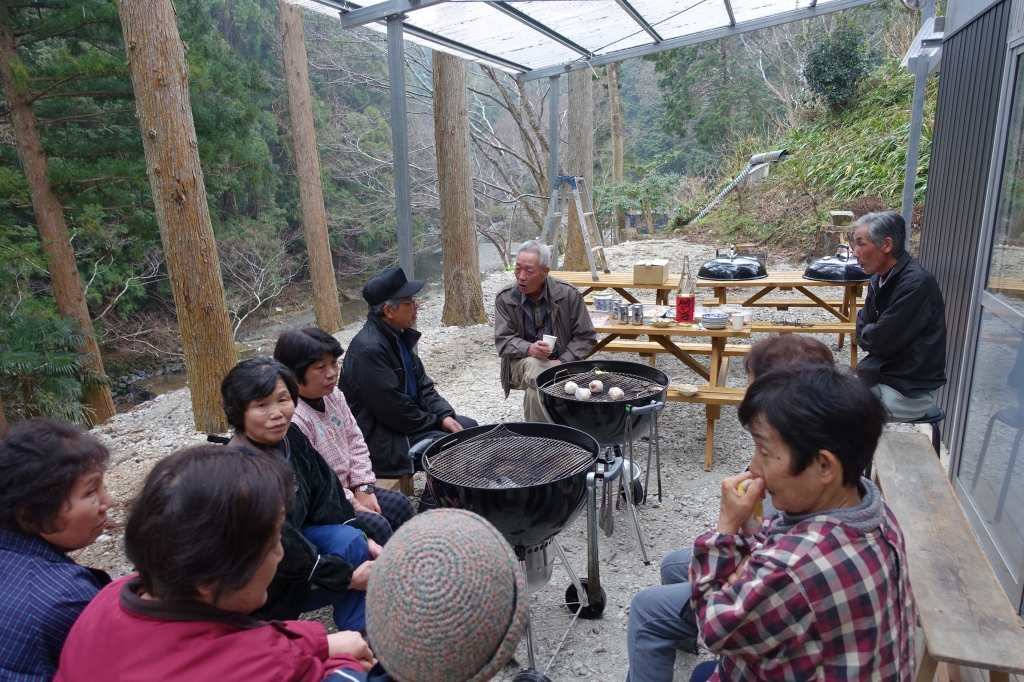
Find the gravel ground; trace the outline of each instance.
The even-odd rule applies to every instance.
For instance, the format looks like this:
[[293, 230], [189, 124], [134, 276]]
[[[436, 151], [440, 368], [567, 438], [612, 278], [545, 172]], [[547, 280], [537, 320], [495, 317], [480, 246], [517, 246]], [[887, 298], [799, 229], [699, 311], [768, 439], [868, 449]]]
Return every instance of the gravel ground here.
[[[695, 536], [716, 523], [721, 478], [743, 470], [752, 452], [752, 440], [738, 424], [734, 407], [725, 407], [716, 429], [714, 472], [703, 471], [704, 411], [701, 405], [671, 403], [661, 415], [662, 501], [654, 493], [639, 511], [640, 525], [652, 564], [644, 566], [626, 506], [616, 512], [614, 533], [611, 539], [599, 534], [601, 582], [609, 597], [602, 620], [576, 622], [547, 674], [553, 679], [623, 680], [627, 671], [626, 626], [630, 601], [637, 590], [660, 583], [659, 562], [666, 553], [691, 543]], [[205, 442], [205, 435], [194, 431], [187, 388], [161, 396], [113, 419], [93, 430], [112, 451], [106, 482], [118, 505], [110, 514], [112, 524], [94, 545], [77, 553], [78, 562], [121, 576], [133, 570], [123, 553], [122, 531], [133, 499], [154, 462], [178, 449]], [[418, 351], [440, 391], [459, 412], [485, 423], [522, 420], [521, 394], [515, 392], [505, 401], [500, 385], [500, 363], [494, 351], [492, 326], [486, 324], [454, 329], [441, 326], [442, 295], [433, 293], [425, 299], [419, 313], [418, 329], [424, 333]], [[544, 670], [571, 620], [562, 604], [569, 580], [559, 564], [548, 586], [532, 595], [538, 669]], [[686, 253], [696, 265], [713, 255], [714, 247], [677, 239], [631, 242], [606, 249], [612, 270], [627, 269], [634, 261], [652, 257], [666, 257], [677, 269]], [[585, 513], [558, 537], [573, 567], [579, 575], [587, 575]], [[758, 308], [754, 319], [828, 320], [831, 316], [818, 309], [795, 308], [782, 314]], [[675, 381], [696, 380], [696, 376], [674, 358], [661, 355], [657, 365]], [[487, 303], [513, 277], [506, 271], [487, 276], [482, 285]], [[676, 665], [676, 679], [686, 680], [695, 664], [710, 657], [679, 653]], [[849, 345], [838, 350], [836, 335], [818, 335], [832, 350], [840, 367], [849, 367]], [[527, 660], [522, 644], [515, 660], [498, 679], [509, 680]], [[743, 386], [746, 381], [738, 361], [731, 367], [728, 386]], [[359, 328], [352, 326], [337, 335], [345, 347]], [[322, 611], [310, 615], [334, 629], [329, 617]], [[820, 293], [823, 298], [841, 298], [841, 288]], [[771, 269], [788, 269], [800, 265], [775, 262]], [[795, 292], [775, 292], [771, 297], [802, 296]], [[605, 354], [618, 359], [640, 359], [633, 355]], [[418, 493], [425, 484], [421, 473], [416, 480]], [[650, 298], [649, 292], [635, 292], [641, 297]]]

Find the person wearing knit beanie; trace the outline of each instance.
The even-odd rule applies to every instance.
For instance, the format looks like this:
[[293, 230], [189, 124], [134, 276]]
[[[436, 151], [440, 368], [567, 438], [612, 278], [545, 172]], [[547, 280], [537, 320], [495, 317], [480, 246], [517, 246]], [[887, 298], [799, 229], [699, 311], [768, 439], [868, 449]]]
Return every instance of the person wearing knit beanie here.
[[381, 667], [397, 682], [483, 682], [497, 675], [514, 653], [524, 633], [528, 617], [528, 590], [513, 549], [500, 533], [484, 518], [464, 510], [440, 509], [418, 515], [398, 529], [376, 561], [368, 587], [366, 617], [368, 639]]

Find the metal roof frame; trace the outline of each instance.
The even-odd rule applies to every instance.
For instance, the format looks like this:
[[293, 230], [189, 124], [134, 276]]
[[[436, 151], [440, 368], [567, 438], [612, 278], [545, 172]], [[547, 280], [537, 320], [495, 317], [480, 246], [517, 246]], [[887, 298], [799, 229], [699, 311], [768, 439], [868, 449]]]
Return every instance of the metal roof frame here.
[[[745, 21], [737, 21], [733, 0], [690, 0], [686, 3], [677, 0], [681, 12], [694, 9], [703, 4], [723, 8], [728, 17], [728, 25], [674, 37], [664, 37], [655, 23], [651, 21], [628, 0], [614, 0], [625, 16], [635, 23], [639, 32], [646, 33], [651, 42], [633, 47], [601, 53], [590, 49], [516, 7], [517, 0], [386, 0], [368, 5], [342, 0], [286, 0], [309, 8], [313, 4], [338, 12], [343, 28], [352, 28], [373, 23], [383, 25], [390, 16], [403, 15], [403, 31], [430, 45], [484, 62], [514, 73], [519, 80], [534, 80], [655, 53], [836, 12], [872, 3], [877, 0], [835, 0], [821, 3], [817, 0], [796, 0], [798, 7]], [[467, 41], [454, 39], [437, 30], [427, 30], [406, 20], [417, 11], [447, 3], [460, 4], [468, 2], [482, 3], [513, 19], [530, 30], [568, 49], [578, 57], [557, 65], [534, 69], [520, 62], [483, 49]], [[672, 4], [673, 0], [665, 0], [665, 4]]]
[[[565, 6], [578, 12], [582, 3], [593, 2], [596, 9], [610, 13], [616, 6], [621, 12], [621, 21], [637, 26], [636, 32], [620, 31], [619, 15], [599, 26], [591, 21], [591, 33], [580, 33], [578, 16], [573, 16], [562, 31], [512, 5], [520, 3], [528, 10], [555, 5], [559, 0], [459, 0], [385, 0], [366, 6], [347, 0], [285, 0], [290, 3], [321, 13], [338, 14], [344, 29], [372, 24], [375, 31], [386, 25], [387, 34], [397, 232], [399, 245], [399, 263], [408, 278], [414, 280], [405, 96], [404, 35], [424, 45], [512, 72], [521, 81], [550, 79], [549, 168], [551, 179], [558, 177], [558, 104], [560, 75], [575, 71], [832, 13], [872, 3], [877, 0], [794, 0], [795, 9], [764, 12], [765, 8], [780, 0], [660, 0], [652, 5], [649, 0], [567, 0]], [[435, 13], [426, 21], [428, 29], [409, 19], [416, 11], [446, 4], [480, 3], [511, 19], [540, 40], [531, 43], [515, 42], [521, 35], [489, 30], [497, 14], [482, 10], [462, 11], [463, 20], [458, 20], [459, 12]], [[708, 14], [719, 18], [722, 8], [729, 22], [708, 28], [708, 22], [692, 22], [705, 28], [685, 33], [685, 23], [665, 24], [705, 4]], [[547, 64], [534, 68], [513, 58], [516, 52], [546, 54]], [[645, 4], [664, 13], [660, 21], [653, 21], [635, 6]], [[587, 48], [580, 40], [596, 36], [613, 41], [595, 49]], [[501, 47], [514, 54], [504, 56], [473, 42], [474, 37]], [[554, 55], [574, 56], [554, 65]], [[753, 18], [737, 20], [737, 12], [745, 12]], [[627, 47], [605, 51], [609, 47], [623, 42]], [[641, 43], [636, 40], [642, 33], [651, 40]], [[466, 27], [476, 21], [476, 34]], [[664, 35], [671, 27], [678, 35]], [[574, 30], [581, 38], [565, 34]], [[444, 35], [447, 29], [456, 35]], [[922, 108], [915, 98], [915, 107]]]

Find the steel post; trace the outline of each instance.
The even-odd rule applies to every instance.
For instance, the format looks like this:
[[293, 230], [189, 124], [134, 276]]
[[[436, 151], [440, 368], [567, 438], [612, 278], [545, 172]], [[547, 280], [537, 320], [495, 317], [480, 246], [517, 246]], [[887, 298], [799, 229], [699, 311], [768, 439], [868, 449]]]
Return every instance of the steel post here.
[[409, 281], [414, 279], [414, 265], [411, 220], [411, 209], [407, 119], [406, 114], [403, 15], [387, 16], [388, 69], [389, 73], [391, 120], [393, 151], [393, 178], [395, 194], [397, 233], [399, 252], [399, 263]]
[[903, 197], [901, 213], [906, 225], [905, 248], [909, 248], [910, 240], [910, 231], [914, 202], [920, 146], [921, 129], [923, 120], [926, 87], [929, 65], [929, 58], [925, 55], [916, 56], [915, 82], [912, 105]]
[[549, 102], [549, 180], [551, 189], [557, 189], [559, 146], [559, 110], [560, 88], [560, 76], [550, 76], [549, 81], [550, 85], [548, 98]]

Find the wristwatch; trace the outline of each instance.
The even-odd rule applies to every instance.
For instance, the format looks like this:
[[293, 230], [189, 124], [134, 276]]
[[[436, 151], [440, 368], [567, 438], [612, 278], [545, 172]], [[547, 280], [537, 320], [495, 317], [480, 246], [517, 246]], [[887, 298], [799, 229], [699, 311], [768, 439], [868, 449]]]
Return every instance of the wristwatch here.
[[357, 486], [351, 490], [354, 492], [373, 493], [373, 484], [365, 484], [363, 485]]

